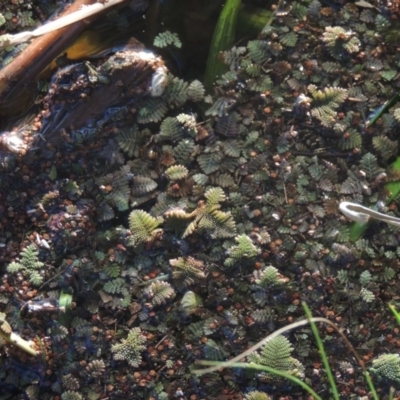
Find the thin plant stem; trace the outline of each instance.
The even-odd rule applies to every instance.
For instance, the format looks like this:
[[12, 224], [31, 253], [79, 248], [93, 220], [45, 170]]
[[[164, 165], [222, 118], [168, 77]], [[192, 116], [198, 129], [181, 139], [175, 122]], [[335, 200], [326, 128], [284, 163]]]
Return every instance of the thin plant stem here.
[[53, 21], [51, 21], [39, 27], [33, 31], [25, 31], [12, 35], [8, 35], [0, 44], [0, 49], [25, 42], [31, 39], [54, 31], [62, 28], [71, 24], [85, 19], [91, 16], [99, 13], [110, 7], [111, 7], [126, 0], [109, 0], [105, 2], [99, 2], [89, 5], [84, 6], [79, 10]]
[[[254, 363], [233, 363], [228, 367], [237, 368], [252, 369], [259, 370], [274, 374], [285, 378], [295, 383], [300, 386], [305, 390], [312, 396], [313, 396], [315, 400], [322, 400], [322, 398], [308, 385], [305, 382], [289, 373], [282, 371], [269, 367]], [[200, 362], [203, 365], [214, 365], [219, 367], [220, 362], [216, 361], [207, 361], [205, 360]]]
[[339, 393], [336, 384], [324, 347], [320, 336], [318, 330], [314, 321], [310, 310], [304, 301], [302, 304], [306, 315], [310, 323], [311, 328], [316, 341], [328, 378], [333, 395], [335, 400], [340, 400]]
[[[241, 361], [243, 358], [251, 354], [272, 339], [294, 328], [300, 327], [309, 324], [309, 322], [306, 318], [305, 320], [298, 321], [281, 328], [272, 333], [239, 355], [229, 360], [224, 362], [220, 362], [218, 365], [207, 368], [194, 370], [193, 373], [200, 375], [216, 371], [222, 368], [230, 367], [231, 364]], [[313, 317], [314, 322], [323, 322], [327, 323], [336, 327], [337, 326], [325, 318], [317, 317]], [[198, 364], [202, 364], [202, 360], [197, 360], [196, 363]]]
[[[306, 303], [303, 303], [303, 307], [308, 318], [309, 318], [310, 324], [320, 352], [328, 377], [335, 398], [340, 399], [335, 395], [339, 396], [332, 372], [330, 368], [329, 362], [318, 331], [315, 324], [315, 319], [312, 315]], [[363, 370], [363, 373], [374, 400], [379, 400], [376, 390], [372, 382], [371, 377], [369, 373], [366, 369], [364, 363], [360, 358], [354, 348], [343, 333], [341, 332], [335, 324], [331, 324], [344, 340], [348, 348], [351, 350], [359, 364]]]
[[390, 310], [391, 310], [395, 317], [398, 324], [400, 325], [400, 315], [392, 304], [390, 304], [388, 305]]
[[[279, 329], [266, 337], [239, 355], [225, 362], [213, 362], [202, 360], [197, 360], [195, 364], [204, 365], [211, 365], [209, 368], [197, 369], [193, 371], [195, 374], [200, 375], [216, 371], [222, 368], [228, 368], [239, 365], [241, 360], [260, 348], [262, 346], [272, 339], [294, 328], [306, 325], [310, 323], [313, 328], [314, 325], [313, 333], [319, 346], [319, 349], [322, 357], [324, 357], [328, 367], [325, 366], [329, 379], [329, 372], [333, 383], [332, 390], [335, 399], [339, 399], [338, 391], [335, 383], [333, 377], [325, 351], [323, 347], [322, 342], [315, 324], [317, 322], [323, 322], [333, 327], [342, 338], [362, 369], [367, 383], [372, 395], [373, 400], [379, 400], [377, 393], [369, 373], [367, 370], [363, 361], [347, 338], [338, 327], [338, 326], [328, 319], [319, 317], [312, 317], [310, 312], [307, 306], [305, 306], [309, 313], [306, 312], [308, 319], [295, 322]], [[253, 366], [258, 364], [250, 363], [252, 364], [242, 363], [246, 366], [251, 365], [253, 369], [258, 369]], [[270, 368], [263, 366], [257, 366], [261, 367]], [[400, 321], [400, 313], [399, 316]]]
[[363, 372], [367, 383], [373, 397], [373, 400], [379, 400], [378, 395], [372, 381], [371, 377], [369, 373], [365, 368]]

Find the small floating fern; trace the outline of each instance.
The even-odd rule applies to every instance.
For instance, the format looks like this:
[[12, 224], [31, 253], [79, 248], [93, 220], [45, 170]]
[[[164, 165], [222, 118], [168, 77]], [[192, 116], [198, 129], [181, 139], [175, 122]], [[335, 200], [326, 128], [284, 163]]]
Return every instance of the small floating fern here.
[[342, 88], [336, 87], [327, 87], [322, 90], [318, 90], [315, 85], [309, 85], [308, 90], [313, 98], [311, 114], [319, 120], [323, 125], [328, 127], [332, 125], [335, 121], [336, 113], [336, 109], [345, 101], [348, 96], [347, 90]]
[[146, 243], [151, 241], [161, 229], [157, 229], [161, 223], [163, 219], [158, 219], [153, 217], [145, 211], [141, 210], [135, 210], [130, 213], [129, 218], [129, 225], [132, 235], [130, 238], [129, 244], [135, 247], [140, 244]]
[[157, 47], [162, 48], [170, 46], [175, 46], [173, 47], [181, 48], [182, 44], [177, 34], [169, 31], [167, 29], [167, 31], [159, 33], [155, 38], [153, 44]]
[[[258, 364], [274, 368], [280, 371], [283, 371], [295, 376], [303, 377], [304, 367], [301, 362], [291, 356], [293, 348], [288, 339], [281, 335], [276, 337], [275, 337], [265, 344], [261, 349], [259, 353], [254, 353], [248, 356], [249, 361]], [[264, 372], [261, 376], [262, 381], [281, 383], [282, 379], [273, 374], [271, 374]]]
[[146, 342], [146, 338], [142, 334], [140, 328], [132, 328], [129, 332], [127, 338], [122, 340], [122, 342], [114, 345], [111, 348], [115, 360], [125, 360], [130, 366], [134, 367], [138, 367], [142, 360], [141, 353], [145, 348], [144, 343]]
[[19, 272], [27, 276], [31, 284], [35, 286], [39, 286], [43, 282], [44, 276], [39, 271], [44, 267], [44, 263], [39, 260], [39, 252], [34, 244], [31, 244], [21, 251], [19, 261], [15, 261], [9, 264], [7, 268], [7, 272], [11, 274], [15, 274]]

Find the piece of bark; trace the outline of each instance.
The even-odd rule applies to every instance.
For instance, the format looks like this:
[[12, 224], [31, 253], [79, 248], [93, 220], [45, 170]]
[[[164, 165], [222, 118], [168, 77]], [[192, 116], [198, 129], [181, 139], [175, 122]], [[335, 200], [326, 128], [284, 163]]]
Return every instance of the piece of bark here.
[[[11, 103], [38, 75], [47, 65], [75, 40], [91, 21], [98, 17], [98, 14], [60, 29], [35, 39], [9, 64], [0, 70], [0, 105], [7, 107], [7, 103]], [[60, 16], [61, 17], [78, 10], [83, 6], [95, 3], [97, 0], [76, 0], [73, 4], [66, 9]]]
[[123, 109], [125, 114], [130, 114], [130, 107], [136, 108], [138, 104], [150, 95], [153, 74], [160, 68], [165, 68], [163, 61], [149, 52], [143, 51], [135, 44], [129, 48], [117, 52], [97, 67], [87, 62], [78, 63], [58, 71], [54, 77], [47, 94], [43, 101], [43, 109], [38, 117], [41, 125], [40, 134], [47, 144], [58, 145], [65, 141], [68, 134], [73, 131], [77, 132], [82, 128], [86, 133], [88, 129], [95, 131], [102, 128], [113, 117], [108, 115], [113, 107], [116, 113]]

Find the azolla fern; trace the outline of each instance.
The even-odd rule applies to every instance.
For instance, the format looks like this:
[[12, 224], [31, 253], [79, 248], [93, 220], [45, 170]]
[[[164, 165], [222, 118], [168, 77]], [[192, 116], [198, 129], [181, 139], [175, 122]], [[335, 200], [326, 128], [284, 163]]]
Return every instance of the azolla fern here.
[[12, 274], [20, 272], [27, 277], [30, 282], [35, 286], [39, 286], [43, 282], [44, 278], [44, 271], [42, 272], [44, 267], [44, 263], [39, 260], [39, 252], [34, 244], [32, 244], [23, 249], [20, 255], [20, 259], [11, 263], [7, 266], [7, 271]]
[[200, 280], [205, 278], [204, 269], [205, 267], [203, 262], [192, 257], [188, 256], [189, 257], [180, 257], [176, 259], [170, 259], [169, 262], [172, 268], [172, 276], [174, 280], [175, 280], [179, 287], [186, 287], [192, 285]]
[[196, 231], [202, 232], [206, 232], [213, 238], [226, 238], [234, 236], [236, 229], [235, 223], [231, 213], [222, 211], [220, 203], [226, 199], [223, 189], [218, 187], [216, 188], [210, 188], [205, 194], [206, 201], [200, 201], [196, 209], [189, 213], [179, 209], [173, 210], [167, 213], [167, 220], [170, 225], [173, 225], [183, 221], [188, 221], [192, 220], [186, 228], [182, 236], [184, 238]]
[[154, 306], [166, 304], [169, 300], [175, 298], [175, 291], [172, 287], [168, 282], [158, 281], [153, 282], [145, 289], [144, 294], [145, 296]]
[[114, 359], [117, 360], [125, 361], [132, 367], [138, 367], [142, 360], [141, 355], [142, 351], [146, 348], [143, 344], [146, 342], [146, 338], [141, 334], [140, 328], [132, 328], [129, 332], [127, 337], [120, 342], [116, 344], [111, 347], [111, 350], [114, 355]]
[[168, 30], [163, 32], [162, 32], [157, 35], [154, 40], [154, 46], [161, 48], [163, 48], [169, 46], [174, 46], [178, 48], [181, 48], [182, 44], [177, 34], [169, 31]]
[[348, 95], [346, 90], [342, 88], [332, 87], [327, 87], [322, 91], [317, 89], [316, 85], [309, 85], [308, 88], [309, 93], [311, 94], [313, 98], [311, 114], [319, 120], [325, 126], [332, 126], [335, 121], [336, 109], [344, 102]]
[[323, 40], [326, 44], [328, 50], [334, 58], [339, 60], [344, 58], [350, 53], [355, 53], [359, 51], [360, 41], [352, 30], [349, 29], [347, 30], [339, 26], [333, 27], [327, 26], [323, 35]]
[[131, 246], [136, 247], [143, 244], [152, 242], [162, 233], [162, 229], [159, 227], [162, 222], [162, 218], [155, 218], [146, 212], [142, 210], [135, 210], [130, 213], [129, 218], [129, 224], [131, 235], [128, 239], [128, 244]]
[[[293, 347], [287, 338], [283, 336], [277, 336], [266, 343], [261, 349], [259, 353], [254, 353], [248, 356], [249, 362], [253, 362], [260, 365], [264, 365], [282, 371], [287, 372], [295, 376], [300, 377], [304, 377], [304, 367], [300, 361], [292, 357]], [[272, 374], [266, 373], [262, 373], [260, 378], [264, 381], [269, 382], [282, 383], [282, 379]]]
[[243, 234], [236, 237], [235, 240], [238, 243], [227, 250], [228, 257], [223, 264], [228, 267], [232, 267], [239, 264], [253, 260], [260, 252], [260, 249], [256, 246], [254, 244], [250, 237]]
[[287, 281], [287, 279], [280, 274], [278, 270], [274, 267], [270, 265], [263, 269], [257, 277], [256, 281], [255, 281], [257, 285], [264, 289], [269, 289], [274, 287], [278, 287], [284, 285]]

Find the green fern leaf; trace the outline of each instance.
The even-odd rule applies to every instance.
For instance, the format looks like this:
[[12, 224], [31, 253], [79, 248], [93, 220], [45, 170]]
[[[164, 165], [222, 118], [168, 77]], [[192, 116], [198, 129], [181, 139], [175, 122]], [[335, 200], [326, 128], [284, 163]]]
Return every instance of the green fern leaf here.
[[279, 272], [275, 267], [271, 266], [267, 266], [266, 268], [262, 270], [258, 278], [259, 279], [256, 279], [255, 283], [265, 289], [282, 285], [286, 282]]
[[203, 174], [196, 174], [192, 176], [194, 181], [197, 185], [205, 186], [207, 184], [208, 180], [209, 179], [207, 175]]
[[202, 83], [198, 80], [194, 80], [189, 84], [187, 92], [188, 98], [190, 100], [194, 102], [198, 102], [204, 99], [205, 91], [205, 89]]
[[[270, 339], [261, 349], [259, 353], [254, 353], [248, 356], [248, 361], [274, 368], [291, 374], [301, 378], [304, 372], [304, 366], [296, 359], [291, 356], [293, 349], [290, 341], [281, 335]], [[262, 373], [263, 381], [270, 382], [282, 383], [284, 380], [276, 375], [267, 373]]]
[[210, 205], [215, 205], [220, 203], [221, 202], [225, 201], [226, 198], [225, 193], [222, 188], [218, 187], [214, 188], [211, 188], [206, 191], [205, 196], [207, 200], [207, 204]]
[[143, 124], [155, 122], [159, 122], [165, 115], [167, 113], [168, 109], [167, 105], [164, 99], [160, 97], [152, 97], [143, 101], [142, 106], [138, 112], [138, 122]]
[[197, 132], [197, 124], [196, 119], [193, 115], [189, 114], [181, 113], [176, 116], [177, 121], [184, 127], [186, 131], [191, 137], [195, 137], [195, 136]]
[[104, 284], [103, 289], [106, 293], [113, 294], [123, 294], [127, 291], [126, 282], [121, 278], [118, 278], [108, 281]]
[[267, 307], [264, 307], [261, 309], [253, 311], [251, 315], [253, 319], [257, 322], [265, 324], [266, 323], [270, 321], [274, 321], [276, 318], [274, 311]]
[[168, 282], [156, 281], [151, 283], [149, 287], [145, 289], [145, 294], [151, 301], [152, 305], [157, 305], [166, 304], [167, 301], [175, 296], [175, 291]]
[[367, 179], [374, 179], [377, 175], [383, 171], [378, 165], [377, 159], [374, 155], [370, 153], [366, 153], [361, 159], [359, 164], [361, 169], [365, 172]]
[[345, 150], [351, 150], [355, 148], [360, 148], [362, 145], [362, 137], [360, 133], [355, 130], [349, 129], [346, 133], [340, 140], [338, 145], [340, 149]]
[[44, 263], [40, 262], [38, 259], [39, 253], [36, 247], [32, 244], [22, 250], [20, 254], [21, 260], [21, 264], [25, 267], [23, 268], [35, 269], [39, 269], [43, 267]]
[[155, 233], [156, 230], [162, 222], [162, 218], [155, 218], [146, 212], [142, 210], [135, 210], [130, 213], [129, 218], [129, 225], [132, 235], [132, 243], [134, 246], [143, 243], [150, 241]]
[[390, 81], [396, 76], [398, 72], [395, 70], [385, 70], [380, 73], [380, 74], [382, 78], [389, 82]]
[[222, 159], [222, 154], [219, 152], [211, 152], [209, 153], [204, 153], [197, 157], [197, 160], [202, 170], [205, 174], [210, 174], [218, 170]]
[[398, 153], [398, 141], [393, 141], [388, 138], [385, 136], [377, 136], [372, 139], [373, 145], [376, 150], [380, 156], [381, 156], [384, 161], [387, 161], [392, 157], [396, 156]]
[[181, 303], [181, 309], [188, 315], [189, 315], [196, 311], [196, 309], [202, 306], [203, 305], [203, 301], [201, 297], [192, 291], [187, 291], [182, 298]]
[[257, 92], [264, 92], [270, 90], [272, 87], [272, 83], [271, 78], [267, 75], [263, 75], [265, 76], [260, 76], [255, 78], [249, 79], [246, 83], [247, 86], [249, 90]]
[[269, 45], [267, 41], [255, 40], [253, 41], [249, 41], [247, 45], [248, 53], [250, 58], [257, 64], [262, 65], [270, 56], [269, 49]]
[[141, 333], [141, 328], [134, 328], [129, 331], [127, 338], [122, 340], [122, 342], [111, 346], [111, 350], [114, 355], [114, 360], [123, 360], [127, 361], [130, 366], [134, 367], [138, 367], [141, 361], [141, 352], [147, 348], [143, 345], [146, 341], [146, 339]]
[[400, 122], [400, 108], [396, 108], [395, 110], [394, 108], [393, 115], [397, 122]]
[[298, 35], [294, 32], [292, 31], [282, 35], [279, 39], [279, 40], [284, 46], [289, 47], [294, 47], [296, 44], [298, 39]]
[[142, 130], [141, 132], [135, 124], [131, 129], [121, 130], [117, 137], [117, 141], [121, 149], [128, 154], [129, 157], [139, 157], [140, 153], [140, 149], [146, 136]]
[[207, 212], [200, 220], [198, 224], [198, 229], [203, 229], [209, 233], [212, 238], [226, 238], [233, 237], [236, 232], [236, 225], [231, 213], [223, 212], [217, 209], [215, 209]]
[[176, 142], [183, 138], [184, 133], [181, 125], [176, 118], [168, 117], [161, 123], [160, 129], [160, 133], [156, 137], [156, 141], [164, 141], [168, 140]]
[[104, 270], [106, 273], [110, 278], [116, 278], [120, 276], [121, 271], [121, 267], [117, 264], [109, 264], [105, 266]]
[[227, 115], [229, 110], [232, 108], [236, 101], [235, 100], [228, 97], [218, 97], [212, 105], [205, 113], [208, 116], [216, 116], [223, 117]]
[[265, 392], [255, 391], [251, 391], [245, 395], [245, 400], [271, 400], [271, 399]]
[[228, 267], [231, 267], [245, 260], [251, 260], [259, 254], [261, 250], [253, 244], [252, 240], [247, 236], [247, 235], [243, 234], [236, 237], [235, 240], [238, 244], [233, 246], [228, 249], [228, 257], [223, 264]]
[[372, 361], [372, 366], [370, 369], [372, 373], [376, 375], [380, 380], [392, 382], [399, 386], [400, 382], [400, 356], [397, 352], [393, 354], [383, 354], [378, 357]]
[[203, 262], [192, 257], [188, 256], [189, 257], [181, 257], [174, 259], [168, 260], [172, 268], [172, 276], [177, 282], [180, 287], [186, 287], [193, 284], [199, 280], [205, 278], [204, 269], [204, 264]]
[[332, 56], [339, 60], [343, 58], [343, 52], [346, 51], [349, 53], [355, 53], [359, 51], [360, 43], [359, 39], [355, 36], [355, 32], [350, 30], [345, 30], [344, 28], [337, 26], [333, 27], [329, 26], [325, 28], [322, 39], [325, 43], [328, 49]]
[[17, 262], [11, 262], [7, 267], [7, 272], [8, 272], [12, 274], [16, 273], [24, 269], [24, 266], [21, 264]]
[[139, 176], [134, 176], [132, 179], [133, 184], [132, 193], [133, 196], [141, 196], [147, 194], [151, 192], [155, 189], [157, 188], [157, 182], [150, 178], [145, 176], [143, 176], [137, 175]]
[[382, 277], [385, 282], [387, 282], [393, 279], [396, 274], [396, 273], [393, 269], [389, 267], [385, 267], [383, 271]]
[[349, 230], [347, 226], [342, 224], [338, 221], [333, 220], [326, 223], [324, 229], [325, 227], [325, 231], [324, 238], [327, 240], [334, 240], [341, 243], [348, 242], [349, 240]]
[[164, 96], [170, 107], [180, 107], [187, 101], [188, 95], [188, 83], [182, 79], [175, 77], [170, 76], [168, 84], [164, 92]]
[[222, 148], [224, 152], [227, 156], [234, 157], [236, 158], [240, 156], [242, 148], [242, 144], [236, 140], [227, 140], [222, 143]]
[[375, 296], [373, 292], [363, 287], [362, 289], [361, 287], [360, 295], [362, 299], [365, 303], [369, 303], [374, 301], [375, 300]]
[[113, 219], [115, 216], [114, 212], [111, 206], [109, 205], [105, 202], [101, 202], [97, 208], [96, 211], [98, 217], [100, 221], [107, 221]]
[[236, 188], [236, 184], [231, 174], [227, 173], [222, 173], [224, 174], [217, 174], [210, 177], [211, 182], [214, 186], [218, 186], [224, 188]]
[[38, 286], [42, 283], [44, 279], [42, 274], [40, 270], [46, 265], [38, 259], [39, 253], [35, 245], [31, 244], [22, 250], [20, 254], [20, 260], [10, 263], [7, 267], [7, 271], [10, 273], [14, 273], [21, 272], [28, 277], [28, 279], [33, 286]]
[[248, 74], [252, 77], [254, 78], [260, 76], [262, 70], [260, 65], [251, 63], [245, 69]]
[[370, 272], [368, 270], [361, 272], [359, 279], [361, 285], [364, 286], [368, 285], [371, 281], [372, 280], [372, 276]]
[[317, 89], [316, 85], [309, 85], [308, 89], [311, 94], [313, 98], [312, 105], [311, 114], [318, 119], [319, 119], [324, 126], [332, 126], [335, 121], [336, 113], [336, 109], [344, 102], [348, 95], [347, 90], [342, 88], [334, 87], [327, 87], [322, 91]]
[[205, 358], [208, 359], [217, 361], [221, 361], [225, 359], [228, 355], [229, 353], [222, 348], [213, 340], [209, 338], [208, 338], [206, 343], [203, 348], [203, 353]]
[[163, 48], [169, 46], [173, 46], [181, 49], [182, 43], [179, 38], [178, 34], [174, 33], [171, 32], [167, 30], [167, 31], [159, 33], [155, 38], [153, 43], [155, 47]]
[[375, 25], [378, 32], [382, 32], [386, 30], [391, 27], [391, 22], [381, 14], [378, 14], [375, 19]]
[[187, 177], [189, 172], [187, 168], [181, 165], [176, 165], [168, 168], [165, 172], [166, 177], [170, 180], [178, 180], [183, 179]]
[[183, 234], [182, 233], [182, 238], [185, 238], [195, 232], [195, 231], [197, 227], [197, 221], [195, 220], [196, 221], [192, 221], [186, 228]]
[[42, 284], [44, 279], [42, 275], [37, 271], [36, 271], [33, 270], [28, 273], [29, 278], [28, 278], [32, 285], [34, 286], [38, 286]]
[[217, 133], [227, 137], [236, 137], [239, 133], [239, 125], [237, 119], [237, 117], [235, 113], [230, 113], [229, 115], [218, 119], [218, 121], [216, 125], [215, 130]]
[[193, 161], [192, 156], [195, 150], [195, 145], [193, 141], [188, 139], [183, 139], [175, 146], [174, 151], [174, 156], [179, 163], [182, 164], [188, 164], [192, 162]]

